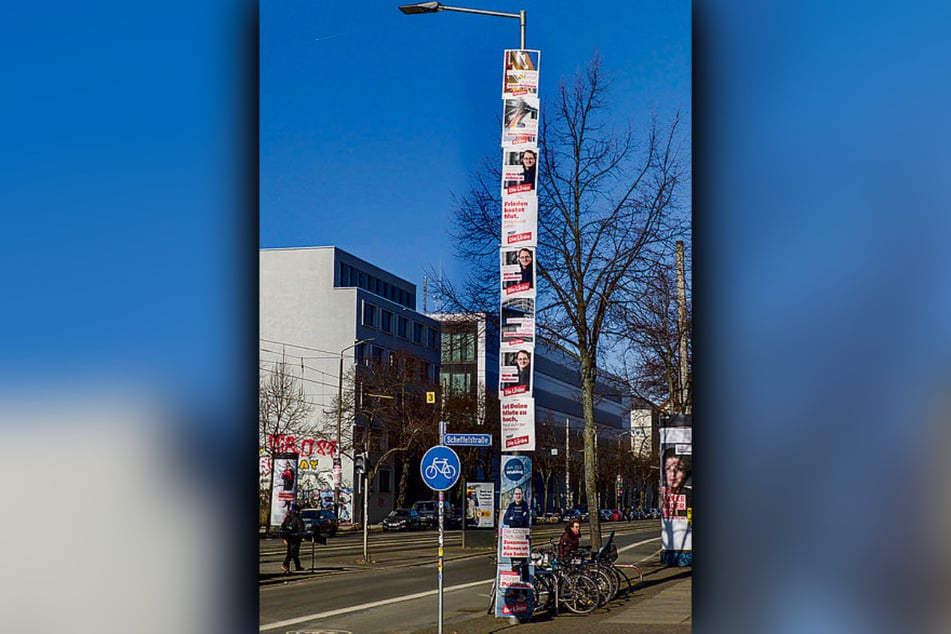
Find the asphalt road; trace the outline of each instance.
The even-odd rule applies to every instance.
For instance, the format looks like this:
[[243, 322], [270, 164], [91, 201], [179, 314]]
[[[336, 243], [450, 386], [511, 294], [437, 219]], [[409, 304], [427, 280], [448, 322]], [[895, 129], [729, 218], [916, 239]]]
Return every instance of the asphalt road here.
[[[363, 564], [362, 534], [345, 532], [314, 548], [313, 571], [310, 543], [302, 545], [302, 562], [308, 571], [285, 576], [279, 572], [284, 549], [279, 539], [261, 539], [260, 550], [259, 626], [261, 632], [417, 632], [433, 629], [439, 622], [437, 551], [439, 534], [435, 531], [404, 533], [371, 533], [369, 537], [370, 564]], [[446, 531], [443, 579], [443, 625], [448, 627], [485, 616], [489, 601], [489, 593], [495, 573], [494, 549], [477, 550], [461, 548], [461, 531]], [[634, 563], [655, 560], [659, 545], [660, 528], [657, 519], [631, 522], [615, 522], [602, 524], [605, 537], [611, 529], [616, 530], [621, 562]], [[560, 536], [564, 524], [537, 526], [533, 528], [533, 543], [538, 545]], [[583, 544], [588, 541], [583, 531]]]

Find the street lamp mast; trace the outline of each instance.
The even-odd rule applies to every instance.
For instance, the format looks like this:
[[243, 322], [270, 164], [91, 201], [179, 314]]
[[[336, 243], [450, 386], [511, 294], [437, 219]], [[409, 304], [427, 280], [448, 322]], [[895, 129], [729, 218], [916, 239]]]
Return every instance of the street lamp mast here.
[[452, 11], [501, 17], [520, 19], [520, 48], [525, 50], [526, 44], [526, 38], [525, 34], [526, 22], [526, 10], [520, 10], [518, 14], [467, 8], [446, 6], [438, 2], [424, 2], [416, 4], [402, 5], [399, 7], [400, 11], [408, 15], [427, 13], [435, 13], [441, 11]]
[[337, 417], [336, 434], [336, 449], [333, 464], [335, 474], [334, 481], [334, 512], [339, 522], [340, 514], [340, 486], [342, 475], [341, 450], [342, 444], [342, 435], [341, 431], [342, 419], [342, 395], [344, 364], [344, 352], [367, 342], [374, 340], [374, 337], [357, 341], [341, 350], [339, 358], [338, 385]]

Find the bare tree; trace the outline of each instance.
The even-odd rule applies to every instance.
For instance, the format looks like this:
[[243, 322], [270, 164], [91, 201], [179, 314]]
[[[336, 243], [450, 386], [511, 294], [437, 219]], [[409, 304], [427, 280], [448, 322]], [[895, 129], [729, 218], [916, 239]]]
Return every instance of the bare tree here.
[[306, 399], [302, 383], [283, 357], [268, 368], [262, 367], [259, 379], [259, 423], [260, 445], [264, 448], [272, 466], [269, 480], [269, 492], [266, 498], [267, 509], [266, 517], [270, 517], [271, 509], [271, 497], [270, 492], [273, 488], [274, 468], [274, 455], [283, 451], [283, 444], [274, 440], [293, 436], [300, 437], [311, 431], [312, 426], [310, 416], [314, 408]]
[[422, 455], [421, 449], [435, 444], [438, 428], [438, 406], [427, 402], [426, 393], [438, 391], [437, 385], [428, 375], [426, 362], [403, 350], [390, 351], [388, 359], [372, 360], [365, 366], [357, 368], [356, 376], [358, 413], [363, 419], [363, 444], [369, 446], [369, 434], [377, 434], [380, 439], [385, 438], [387, 443], [368, 475], [370, 482], [380, 466], [391, 457], [399, 456], [401, 465], [396, 501], [397, 507], [405, 506], [411, 460]]
[[676, 281], [670, 266], [664, 263], [655, 263], [645, 277], [642, 294], [636, 301], [629, 298], [614, 304], [615, 322], [619, 324], [619, 333], [626, 338], [628, 345], [625, 355], [625, 374], [634, 394], [651, 404], [653, 408], [674, 413], [688, 412], [692, 401], [690, 374], [691, 361], [690, 348], [692, 324], [688, 303], [686, 326], [688, 380], [686, 390], [681, 390], [679, 335], [677, 312]]
[[[556, 104], [546, 106], [539, 137], [540, 169], [538, 180], [539, 230], [536, 270], [540, 283], [537, 290], [536, 313], [538, 337], [548, 345], [562, 350], [579, 364], [584, 425], [585, 487], [589, 504], [597, 500], [597, 472], [595, 402], [596, 380], [606, 352], [616, 343], [611, 305], [638, 296], [645, 272], [672, 251], [674, 240], [684, 232], [685, 218], [679, 213], [678, 196], [685, 174], [677, 117], [669, 126], [661, 126], [654, 118], [641, 143], [630, 128], [618, 133], [608, 125], [609, 83], [602, 72], [598, 56], [569, 81], [563, 81]], [[466, 260], [468, 276], [458, 288], [436, 273], [436, 297], [444, 311], [487, 310], [498, 302], [498, 288], [484, 281], [498, 278], [498, 246], [501, 232], [500, 173], [496, 161], [485, 160], [470, 192], [455, 201], [454, 236], [460, 257]], [[590, 514], [593, 547], [601, 546], [600, 524], [596, 511]]]

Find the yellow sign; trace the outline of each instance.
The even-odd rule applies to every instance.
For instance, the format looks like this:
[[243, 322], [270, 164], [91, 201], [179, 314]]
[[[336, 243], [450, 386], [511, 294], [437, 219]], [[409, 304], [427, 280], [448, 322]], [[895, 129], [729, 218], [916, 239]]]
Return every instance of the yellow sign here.
[[436, 402], [436, 397], [435, 392], [430, 391], [426, 393], [427, 403], [431, 404]]

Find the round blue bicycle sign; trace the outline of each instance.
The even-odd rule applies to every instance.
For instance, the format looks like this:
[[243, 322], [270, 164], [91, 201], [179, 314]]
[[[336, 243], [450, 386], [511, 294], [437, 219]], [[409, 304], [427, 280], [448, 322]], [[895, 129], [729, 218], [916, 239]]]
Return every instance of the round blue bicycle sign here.
[[431, 489], [435, 491], [446, 491], [457, 483], [461, 471], [459, 458], [455, 451], [448, 446], [438, 445], [429, 449], [424, 455], [420, 464], [420, 470], [424, 483]]

